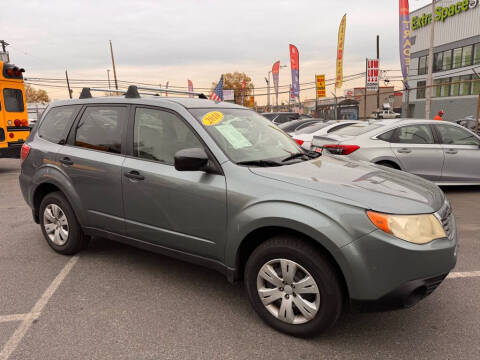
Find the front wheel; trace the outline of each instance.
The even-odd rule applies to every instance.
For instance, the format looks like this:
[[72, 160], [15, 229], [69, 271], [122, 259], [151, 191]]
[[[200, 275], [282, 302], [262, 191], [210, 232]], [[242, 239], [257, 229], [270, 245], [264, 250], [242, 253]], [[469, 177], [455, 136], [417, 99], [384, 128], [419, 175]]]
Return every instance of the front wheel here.
[[264, 321], [277, 330], [296, 336], [304, 337], [314, 335], [324, 331], [334, 325], [341, 313], [343, 301], [341, 286], [336, 273], [332, 266], [325, 256], [314, 247], [298, 238], [288, 237], [275, 237], [261, 244], [252, 254], [248, 260], [245, 270], [245, 277], [247, 292], [251, 303], [255, 310]]

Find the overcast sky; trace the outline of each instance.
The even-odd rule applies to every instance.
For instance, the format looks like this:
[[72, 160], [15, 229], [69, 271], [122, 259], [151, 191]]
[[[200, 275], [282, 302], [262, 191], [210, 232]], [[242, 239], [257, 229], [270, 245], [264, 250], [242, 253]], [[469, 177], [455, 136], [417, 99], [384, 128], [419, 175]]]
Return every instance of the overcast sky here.
[[[338, 26], [343, 14], [347, 12], [347, 23], [344, 66], [344, 76], [364, 71], [366, 57], [376, 57], [375, 37], [379, 33], [381, 41], [381, 68], [400, 70], [398, 56], [398, 0], [275, 0], [238, 1], [222, 0], [190, 0], [114, 1], [92, 0], [34, 1], [22, 0], [3, 7], [0, 13], [0, 38], [12, 44], [9, 49], [12, 61], [26, 69], [25, 77], [63, 77], [66, 68], [73, 79], [106, 79], [106, 69], [111, 68], [108, 40], [113, 40], [118, 79], [163, 84], [168, 80], [170, 85], [185, 86], [190, 78], [196, 87], [209, 87], [213, 81], [217, 81], [221, 73], [241, 71], [251, 76], [257, 88], [266, 86], [264, 78], [276, 59], [289, 66], [288, 43], [296, 44], [300, 53], [300, 83], [313, 82], [315, 74], [326, 74], [328, 78], [334, 77]], [[290, 84], [290, 67], [280, 70], [280, 84]], [[64, 89], [45, 88], [55, 99], [68, 96]], [[410, 0], [411, 9], [428, 4], [428, 0]], [[344, 89], [361, 85], [361, 80], [344, 83]], [[313, 90], [301, 93], [302, 99], [313, 97]], [[399, 76], [399, 71], [388, 74]], [[267, 100], [258, 98], [260, 104]], [[257, 93], [266, 92], [259, 89]]]

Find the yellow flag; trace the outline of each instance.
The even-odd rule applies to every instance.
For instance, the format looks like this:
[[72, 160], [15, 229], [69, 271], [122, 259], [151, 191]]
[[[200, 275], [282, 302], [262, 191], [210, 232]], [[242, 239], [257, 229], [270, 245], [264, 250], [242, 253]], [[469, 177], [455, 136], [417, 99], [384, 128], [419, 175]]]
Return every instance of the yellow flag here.
[[340, 25], [338, 35], [337, 57], [336, 68], [336, 79], [335, 88], [341, 88], [343, 83], [343, 67], [344, 47], [346, 27], [346, 13], [342, 19]]

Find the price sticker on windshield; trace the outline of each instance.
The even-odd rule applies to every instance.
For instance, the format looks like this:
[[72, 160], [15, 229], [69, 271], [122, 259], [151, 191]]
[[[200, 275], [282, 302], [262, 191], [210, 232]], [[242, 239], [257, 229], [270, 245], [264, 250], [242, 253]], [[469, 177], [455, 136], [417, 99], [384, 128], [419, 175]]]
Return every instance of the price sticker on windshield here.
[[223, 120], [224, 116], [223, 113], [222, 113], [218, 111], [214, 111], [208, 113], [203, 116], [202, 121], [203, 125], [207, 126], [211, 126], [215, 125], [219, 123]]

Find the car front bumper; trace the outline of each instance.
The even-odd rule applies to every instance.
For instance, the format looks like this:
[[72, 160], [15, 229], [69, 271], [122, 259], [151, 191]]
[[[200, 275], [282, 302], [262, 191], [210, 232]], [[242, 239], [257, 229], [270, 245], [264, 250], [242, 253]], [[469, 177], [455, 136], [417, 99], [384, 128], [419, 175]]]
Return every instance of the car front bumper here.
[[344, 275], [353, 307], [362, 310], [384, 310], [411, 306], [432, 292], [443, 280], [454, 267], [457, 260], [458, 243], [455, 225], [453, 218], [454, 233], [448, 238], [437, 239], [427, 244], [420, 245], [407, 242], [396, 238], [380, 230], [376, 230], [360, 239], [349, 244], [341, 249], [342, 256], [348, 265], [348, 269]]

